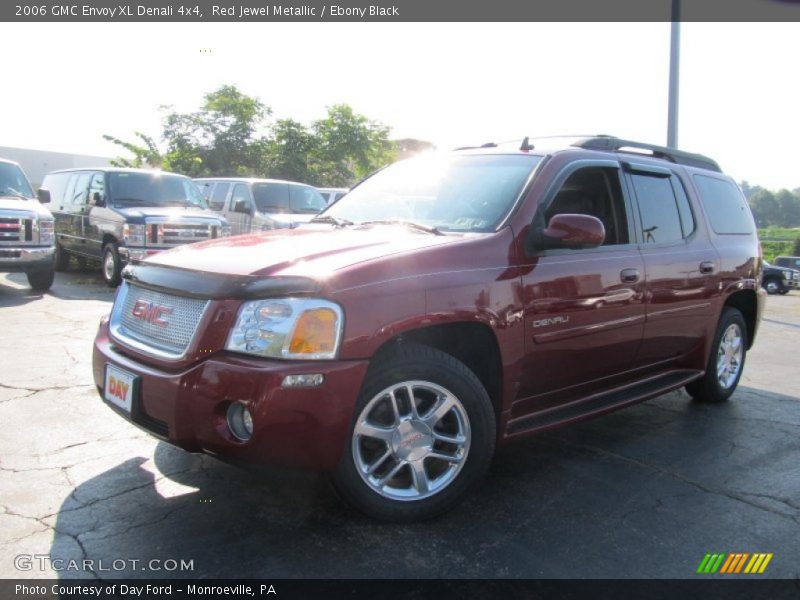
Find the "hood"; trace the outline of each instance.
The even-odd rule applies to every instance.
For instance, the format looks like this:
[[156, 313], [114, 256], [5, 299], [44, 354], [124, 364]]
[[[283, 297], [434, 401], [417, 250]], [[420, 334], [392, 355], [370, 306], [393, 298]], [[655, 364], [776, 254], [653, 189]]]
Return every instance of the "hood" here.
[[0, 211], [6, 210], [17, 211], [24, 211], [38, 214], [41, 217], [48, 217], [52, 218], [50, 211], [36, 200], [32, 199], [28, 200], [12, 196], [0, 196]]
[[220, 239], [177, 247], [150, 257], [144, 263], [189, 270], [232, 275], [246, 275], [288, 277], [305, 277], [318, 280], [330, 278], [338, 271], [362, 263], [431, 247], [440, 246], [463, 240], [461, 235], [435, 235], [413, 231], [401, 226], [377, 226], [336, 229], [329, 225], [308, 224], [296, 229], [284, 229]]
[[136, 219], [144, 219], [152, 217], [166, 217], [178, 219], [182, 217], [196, 217], [220, 220], [224, 220], [221, 215], [213, 211], [194, 207], [176, 207], [172, 206], [164, 207], [153, 206], [153, 207], [142, 206], [128, 207], [114, 206], [114, 210], [127, 218]]

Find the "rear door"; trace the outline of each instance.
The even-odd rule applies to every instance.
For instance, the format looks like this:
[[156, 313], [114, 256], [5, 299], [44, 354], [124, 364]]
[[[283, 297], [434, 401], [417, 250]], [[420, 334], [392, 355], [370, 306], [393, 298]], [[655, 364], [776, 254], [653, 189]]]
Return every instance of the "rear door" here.
[[676, 359], [699, 347], [707, 333], [707, 328], [714, 325], [712, 304], [719, 270], [719, 256], [709, 241], [707, 231], [699, 227], [689, 200], [683, 180], [670, 168], [625, 162], [626, 180], [636, 202], [637, 223], [641, 240], [640, 249], [645, 265], [646, 289], [646, 320], [643, 343], [635, 363], [640, 366]]

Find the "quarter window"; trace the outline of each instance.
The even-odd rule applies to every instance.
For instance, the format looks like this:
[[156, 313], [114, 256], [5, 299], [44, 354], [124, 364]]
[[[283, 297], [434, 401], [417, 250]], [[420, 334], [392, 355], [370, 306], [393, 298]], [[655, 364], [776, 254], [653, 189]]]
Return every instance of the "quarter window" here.
[[755, 228], [752, 215], [742, 193], [732, 182], [714, 177], [695, 174], [694, 179], [698, 189], [701, 200], [706, 210], [712, 229], [718, 234], [750, 234], [754, 232]]

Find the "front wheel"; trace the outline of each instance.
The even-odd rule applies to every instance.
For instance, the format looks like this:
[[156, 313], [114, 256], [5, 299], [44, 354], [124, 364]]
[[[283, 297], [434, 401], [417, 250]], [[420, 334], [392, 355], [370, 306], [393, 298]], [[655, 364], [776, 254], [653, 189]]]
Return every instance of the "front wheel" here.
[[378, 519], [397, 522], [419, 521], [438, 515], [458, 503], [472, 486], [485, 474], [494, 451], [496, 432], [494, 411], [486, 390], [473, 372], [450, 355], [429, 347], [415, 344], [404, 344], [371, 368], [358, 399], [348, 445], [332, 481], [342, 497], [361, 511]]
[[109, 243], [104, 246], [102, 262], [102, 273], [105, 281], [109, 287], [114, 287], [118, 286], [121, 280], [121, 264], [118, 249], [116, 243]]
[[34, 291], [47, 291], [52, 286], [54, 279], [54, 270], [52, 268], [34, 271], [31, 271], [26, 273], [29, 284]]
[[783, 288], [782, 282], [776, 278], [770, 278], [764, 282], [763, 286], [769, 294], [775, 294], [780, 293]]
[[727, 400], [734, 392], [741, 377], [746, 357], [747, 337], [747, 328], [741, 312], [735, 308], [729, 307], [722, 312], [714, 340], [704, 376], [686, 386], [688, 392], [695, 400], [707, 402], [722, 402]]

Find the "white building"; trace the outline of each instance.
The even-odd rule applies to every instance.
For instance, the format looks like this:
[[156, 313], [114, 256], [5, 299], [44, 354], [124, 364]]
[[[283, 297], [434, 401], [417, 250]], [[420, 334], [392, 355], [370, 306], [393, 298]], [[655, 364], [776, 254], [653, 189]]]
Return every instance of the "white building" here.
[[52, 171], [63, 169], [85, 167], [96, 167], [109, 166], [112, 158], [36, 150], [30, 149], [6, 147], [0, 146], [0, 158], [11, 160], [19, 163], [27, 175], [35, 189], [39, 187], [45, 175]]

